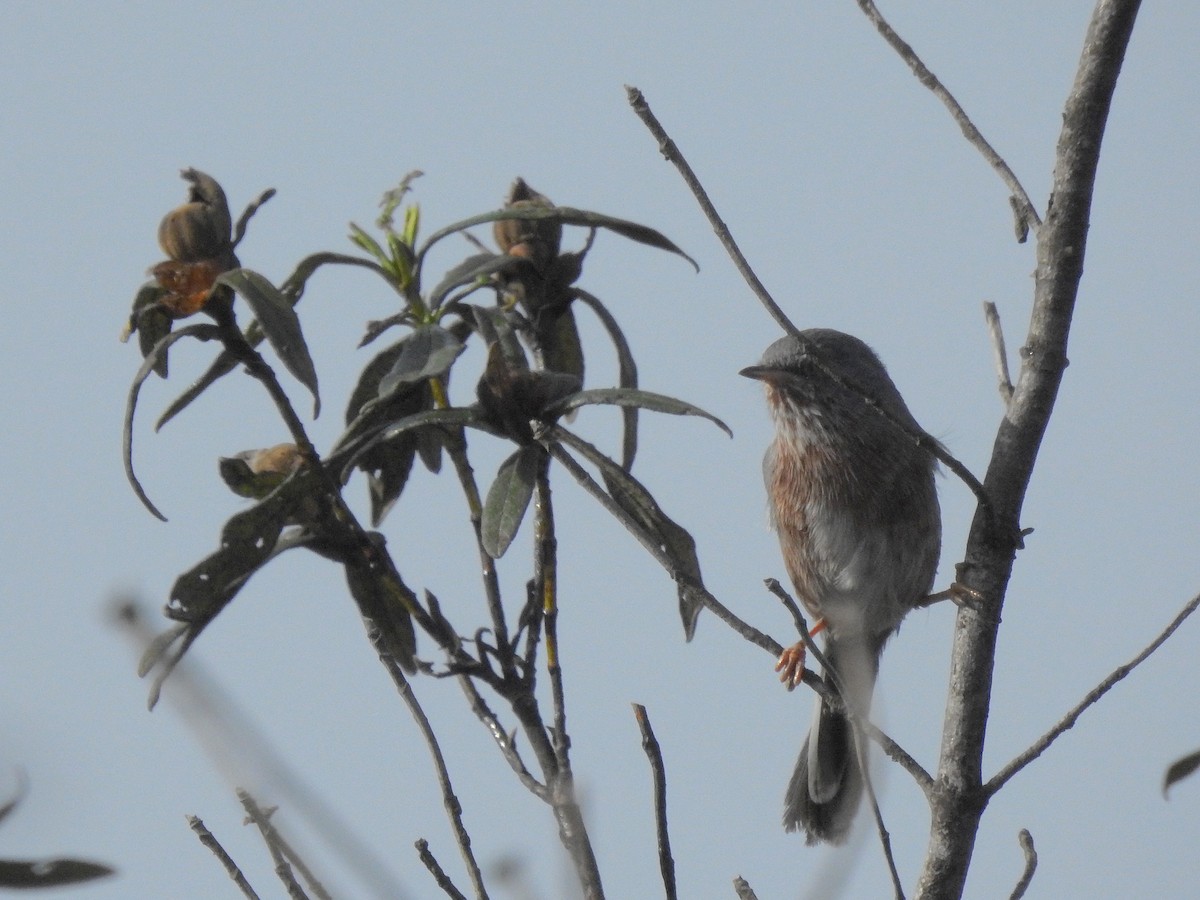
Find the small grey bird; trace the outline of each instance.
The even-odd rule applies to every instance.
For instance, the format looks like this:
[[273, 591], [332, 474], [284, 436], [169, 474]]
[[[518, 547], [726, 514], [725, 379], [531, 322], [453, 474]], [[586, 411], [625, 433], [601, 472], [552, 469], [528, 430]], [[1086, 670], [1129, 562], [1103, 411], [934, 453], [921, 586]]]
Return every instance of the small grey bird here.
[[[918, 427], [877, 355], [858, 338], [830, 329], [804, 330], [804, 342], [789, 336], [772, 343], [759, 364], [742, 370], [742, 375], [765, 382], [767, 403], [777, 431], [763, 462], [772, 523], [779, 537], [786, 569], [801, 602], [816, 622], [811, 631], [826, 631], [824, 653], [831, 669], [825, 677], [852, 710], [867, 716], [883, 648], [908, 611], [930, 593], [940, 553], [941, 533], [940, 510], [934, 482], [936, 460], [859, 395], [835, 383], [813, 360], [861, 389], [896, 420]], [[845, 713], [818, 699], [809, 733], [786, 792], [783, 822], [788, 831], [803, 829], [809, 842], [844, 843], [859, 807], [865, 783], [855, 751], [854, 731]], [[786, 681], [796, 685], [803, 671], [803, 644], [787, 650], [778, 664]]]

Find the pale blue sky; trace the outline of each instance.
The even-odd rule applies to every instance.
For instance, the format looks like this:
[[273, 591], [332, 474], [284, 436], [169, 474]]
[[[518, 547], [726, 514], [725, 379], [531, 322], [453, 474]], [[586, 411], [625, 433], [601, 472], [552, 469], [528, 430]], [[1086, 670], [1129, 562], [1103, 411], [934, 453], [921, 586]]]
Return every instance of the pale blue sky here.
[[[185, 196], [177, 170], [193, 165], [221, 180], [236, 211], [265, 187], [278, 188], [239, 250], [243, 263], [278, 281], [308, 252], [349, 249], [347, 222], [371, 223], [380, 194], [412, 168], [427, 230], [497, 205], [516, 174], [556, 201], [654, 225], [696, 258], [702, 267], [602, 234], [581, 281], [625, 323], [645, 387], [697, 401], [732, 425], [732, 441], [702, 421], [646, 416], [637, 472], [697, 540], [708, 586], [741, 615], [786, 642], [790, 620], [760, 585], [782, 571], [757, 468], [769, 429], [758, 386], [736, 376], [777, 334], [738, 278], [685, 188], [626, 104], [622, 84], [638, 85], [699, 173], [759, 274], [797, 323], [849, 330], [876, 347], [920, 422], [980, 474], [1001, 414], [980, 303], [999, 304], [1015, 365], [1030, 306], [1034, 247], [1013, 242], [1005, 188], [850, 2], [686, 4], [320, 4], [8, 4], [0, 44], [4, 310], [3, 564], [0, 568], [0, 794], [10, 795], [23, 768], [32, 792], [0, 830], [0, 858], [70, 853], [112, 862], [122, 874], [76, 893], [88, 898], [236, 896], [222, 871], [186, 828], [184, 814], [201, 815], [267, 896], [281, 896], [260, 843], [169, 703], [147, 714], [131, 648], [105, 621], [106, 603], [123, 589], [161, 605], [175, 575], [215, 548], [221, 523], [242, 506], [218, 481], [215, 457], [285, 439], [268, 403], [252, 383], [232, 375], [157, 436], [149, 422], [213, 354], [200, 344], [173, 354], [171, 383], [148, 385], [135, 442], [139, 473], [170, 523], [152, 520], [126, 487], [119, 460], [120, 416], [138, 353], [115, 340], [146, 268], [158, 260], [157, 220]], [[1195, 61], [1200, 55], [1200, 7], [1145, 4], [1110, 116], [1066, 378], [1022, 520], [1035, 529], [1018, 561], [1002, 628], [987, 764], [994, 772], [1150, 639], [1200, 587], [1196, 393], [1198, 148]], [[780, 690], [767, 657], [706, 615], [693, 645], [682, 644], [670, 579], [571, 482], [556, 485], [562, 559], [562, 634], [576, 769], [611, 898], [659, 896], [648, 775], [629, 702], [646, 703], [664, 749], [681, 896], [728, 897], [739, 873], [765, 898], [801, 897], [831, 871], [849, 878], [846, 896], [885, 896], [887, 876], [873, 839], [854, 851], [811, 850], [779, 827], [783, 791], [808, 721], [811, 693]], [[421, 836], [465, 887], [423, 743], [373, 655], [336, 569], [294, 554], [259, 575], [192, 651], [300, 772], [366, 839], [414, 898], [437, 895], [410, 847]], [[1200, 743], [1195, 656], [1200, 624], [1192, 623], [999, 796], [985, 815], [966, 895], [1006, 897], [1022, 870], [1016, 831], [1031, 829], [1042, 860], [1029, 897], [1183, 896], [1195, 888], [1200, 780], [1160, 797], [1162, 768]], [[1044, 211], [1057, 133], [1091, 4], [894, 2], [882, 9], [968, 109]], [[524, 855], [544, 898], [557, 895], [566, 873], [548, 814], [515, 781], [451, 683], [420, 679], [416, 687], [440, 734], [481, 862]], [[410, 585], [433, 590], [465, 628], [480, 604], [461, 500], [450, 482], [420, 473], [384, 528]], [[937, 608], [912, 614], [885, 654], [875, 714], [885, 729], [929, 768], [936, 762], [953, 611]], [[311, 429], [321, 448], [337, 437], [345, 396], [369, 354], [352, 350], [366, 321], [393, 312], [388, 290], [361, 271], [318, 274], [301, 307], [327, 410]], [[928, 832], [925, 805], [909, 777], [882, 766], [883, 805], [903, 879], [912, 887]], [[946, 541], [938, 583], [948, 583], [963, 547], [973, 499], [953, 477], [940, 479]], [[310, 838], [304, 841], [341, 897], [370, 894]], [[521, 596], [529, 534], [522, 533], [501, 568], [509, 598]], [[610, 442], [613, 419], [585, 411], [579, 428]], [[591, 353], [591, 385], [612, 383], [610, 354]], [[502, 450], [477, 441], [480, 478], [490, 479]], [[593, 319], [582, 314], [585, 340], [601, 340]], [[445, 265], [470, 248], [448, 243]]]

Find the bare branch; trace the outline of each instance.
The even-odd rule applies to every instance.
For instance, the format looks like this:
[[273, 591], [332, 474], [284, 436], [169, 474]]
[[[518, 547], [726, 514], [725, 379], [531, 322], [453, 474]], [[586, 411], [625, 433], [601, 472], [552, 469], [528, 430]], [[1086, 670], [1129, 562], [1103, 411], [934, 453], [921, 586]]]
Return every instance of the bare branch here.
[[1008, 364], [1006, 347], [1000, 318], [996, 305], [991, 301], [985, 301], [983, 305], [998, 379], [998, 388], [1003, 405], [1007, 410], [1013, 395], [1013, 388]]
[[458, 681], [468, 700], [471, 710], [489, 731], [502, 754], [521, 782], [533, 795], [548, 803], [549, 797], [547, 788], [530, 773], [519, 753], [511, 736], [507, 733], [470, 678], [466, 676], [459, 676]]
[[[1074, 84], [1065, 106], [1053, 180], [1053, 202], [1037, 235], [1037, 266], [1030, 328], [1022, 352], [1022, 368], [1009, 409], [999, 425], [985, 482], [1001, 521], [1018, 523], [1024, 498], [1065, 370], [1068, 333], [1083, 267], [1096, 173], [1109, 110], [1140, 0], [1099, 0], [1088, 27]], [[949, 678], [949, 690], [937, 778], [940, 801], [933, 805], [929, 847], [915, 893], [924, 900], [962, 896], [979, 821], [988, 797], [981, 782], [982, 760], [991, 696], [998, 629], [1014, 557], [1011, 549], [998, 544], [988, 522], [976, 514], [968, 539], [962, 581], [987, 601], [981, 609], [958, 609]]]
[[[626, 86], [629, 104], [659, 143], [660, 151], [678, 170], [704, 212], [718, 237], [740, 273], [762, 304], [785, 332], [799, 340], [808, 350], [812, 350], [810, 343], [783, 312], [752, 270], [692, 169], [651, 110], [641, 91], [635, 87]], [[983, 485], [966, 466], [953, 457], [943, 445], [922, 429], [901, 421], [861, 387], [825, 365], [815, 350], [808, 354], [821, 373], [839, 386], [861, 397], [869, 406], [922, 449], [940, 461], [971, 489], [992, 523], [1003, 532], [1010, 531], [1015, 536], [1015, 526], [1010, 528], [995, 520], [992, 503]], [[1017, 544], [1014, 536], [1010, 543]]]
[[957, 101], [934, 74], [928, 69], [910, 45], [905, 42], [883, 18], [872, 0], [856, 0], [860, 8], [892, 48], [897, 52], [923, 85], [930, 90], [947, 108], [969, 142], [978, 149], [988, 163], [999, 175], [1011, 192], [1011, 203], [1016, 219], [1016, 232], [1018, 241], [1023, 243], [1031, 227], [1036, 230], [1042, 223], [1031, 200], [1016, 176], [1008, 165], [983, 136]]
[[488, 897], [479, 867], [473, 855], [470, 836], [462, 820], [462, 806], [454, 791], [442, 751], [431, 725], [402, 670], [393, 660], [385, 660], [386, 664], [426, 743], [434, 763], [445, 809], [477, 897], [484, 900]]
[[[900, 765], [911, 775], [925, 794], [929, 796], [933, 786], [932, 776], [906, 751], [889, 736], [871, 722], [846, 709], [839, 694], [810, 672], [806, 672], [804, 682], [823, 698], [845, 711], [862, 731], [880, 746], [887, 756]], [[823, 653], [813, 639], [806, 622], [795, 601], [777, 579], [768, 578], [765, 583], [769, 590], [783, 602], [791, 611], [807, 651], [811, 653], [826, 673], [831, 671]]]
[[671, 851], [667, 819], [666, 785], [665, 768], [660, 746], [654, 732], [645, 707], [640, 704], [633, 704], [634, 714], [642, 736], [642, 745], [650, 763], [653, 779], [656, 828], [658, 844], [660, 870], [667, 900], [676, 900], [677, 896], [675, 865]]
[[428, 841], [424, 839], [418, 839], [414, 845], [418, 852], [421, 861], [434, 877], [436, 882], [445, 894], [453, 900], [467, 900], [466, 896], [456, 887], [442, 868], [429, 849]]
[[207, 828], [198, 816], [188, 816], [187, 820], [190, 828], [196, 833], [202, 845], [209, 849], [220, 862], [244, 896], [252, 900], [259, 900], [258, 895], [253, 889], [240, 869], [211, 832]]
[[287, 889], [289, 897], [293, 900], [308, 900], [308, 895], [296, 879], [292, 870], [293, 862], [320, 900], [330, 900], [329, 896], [308, 868], [282, 837], [270, 821], [274, 808], [266, 811], [262, 810], [247, 791], [238, 790], [237, 795], [244, 808], [250, 821], [258, 827], [275, 864], [275, 873]]
[[1200, 594], [1191, 599], [1158, 636], [1133, 659], [1116, 669], [1093, 689], [1054, 726], [1025, 751], [1005, 766], [983, 786], [988, 796], [993, 795], [1018, 772], [1039, 756], [1063, 733], [1073, 727], [1083, 712], [1093, 705], [1159, 648], [1200, 605]]
[[[549, 452], [572, 476], [589, 493], [633, 535], [659, 564], [678, 582], [684, 583], [713, 613], [747, 641], [760, 647], [777, 658], [785, 649], [774, 639], [750, 625], [733, 613], [704, 588], [690, 581], [684, 573], [677, 571], [671, 558], [632, 516], [627, 513], [566, 450], [561, 444], [567, 444], [586, 454], [587, 450], [598, 452], [583, 439], [564, 429], [555, 427], [550, 434]], [[806, 678], [806, 683], [814, 684], [820, 680], [814, 676], [811, 682]]]
[[1036, 870], [1038, 858], [1031, 833], [1026, 829], [1019, 831], [1018, 840], [1025, 858], [1025, 867], [1022, 875], [1010, 896], [1010, 900], [1020, 900], [1025, 894], [1031, 882]]

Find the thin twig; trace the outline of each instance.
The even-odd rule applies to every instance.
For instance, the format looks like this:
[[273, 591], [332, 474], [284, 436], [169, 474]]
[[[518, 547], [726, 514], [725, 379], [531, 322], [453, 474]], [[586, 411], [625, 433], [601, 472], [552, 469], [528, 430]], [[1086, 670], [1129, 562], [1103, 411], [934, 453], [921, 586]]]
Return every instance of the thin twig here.
[[634, 715], [641, 733], [643, 749], [649, 760], [653, 781], [656, 829], [658, 844], [660, 870], [667, 900], [677, 900], [677, 891], [675, 865], [671, 851], [667, 819], [667, 808], [665, 767], [659, 743], [655, 735], [645, 707], [640, 704], [633, 704]]
[[[308, 900], [308, 895], [296, 879], [289, 860], [294, 854], [269, 820], [274, 810], [263, 812], [247, 791], [238, 790], [237, 795], [247, 813], [249, 820], [258, 827], [275, 864], [275, 873], [287, 890], [291, 900]], [[297, 866], [314, 889], [319, 889], [320, 885], [303, 864]], [[329, 896], [321, 889], [318, 895], [322, 900], [329, 900]]]
[[741, 275], [759, 300], [783, 330], [800, 342], [809, 357], [822, 374], [840, 387], [860, 397], [872, 409], [913, 441], [915, 445], [940, 461], [968, 486], [994, 526], [1016, 546], [1016, 527], [1004, 528], [995, 518], [994, 507], [982, 483], [938, 441], [919, 427], [900, 420], [859, 385], [834, 371], [823, 362], [819, 353], [783, 312], [751, 268], [691, 167], [651, 110], [641, 91], [635, 87], [626, 86], [629, 104], [658, 142], [660, 151], [679, 171]]
[[470, 837], [462, 818], [462, 806], [454, 791], [446, 763], [437, 738], [427, 717], [408, 680], [401, 669], [392, 661], [387, 661], [402, 698], [422, 734], [434, 763], [445, 809], [477, 897], [481, 900], [486, 900], [487, 894], [480, 869], [473, 854]]
[[1200, 594], [1191, 599], [1157, 637], [1133, 659], [1116, 669], [1092, 690], [1054, 726], [1025, 751], [996, 773], [983, 787], [985, 796], [992, 796], [1019, 771], [1039, 756], [1063, 733], [1073, 727], [1081, 714], [1094, 704], [1119, 682], [1127, 676], [1161, 646], [1200, 605]]
[[1035, 230], [1042, 224], [1037, 211], [1019, 180], [1008, 165], [983, 136], [957, 101], [934, 74], [924, 64], [910, 45], [900, 38], [879, 12], [872, 0], [857, 0], [858, 5], [888, 43], [901, 57], [921, 83], [932, 92], [947, 108], [969, 142], [978, 149], [988, 163], [1000, 176], [1012, 194], [1012, 205], [1017, 221], [1018, 240], [1022, 243], [1031, 227]]
[[[805, 618], [798, 605], [777, 579], [767, 578], [765, 583], [769, 591], [779, 598], [791, 613], [807, 653], [811, 653], [820, 664], [827, 681], [818, 692], [822, 698], [832, 701], [846, 713], [852, 727], [853, 748], [876, 824], [884, 855], [892, 878], [895, 895], [899, 900], [904, 900], [904, 894], [891, 846], [890, 835], [886, 827], [874, 788], [868, 765], [867, 747], [863, 739], [865, 728], [869, 721], [861, 710], [850, 708], [844, 698], [849, 696], [839, 681], [838, 675], [814, 640]], [[836, 686], [836, 690], [830, 687], [830, 683]]]
[[466, 896], [456, 887], [442, 868], [429, 849], [428, 841], [424, 839], [418, 839], [415, 844], [420, 860], [434, 877], [439, 888], [453, 900], [467, 900]]
[[[703, 587], [693, 581], [676, 568], [672, 559], [633, 517], [629, 515], [563, 447], [563, 442], [584, 453], [599, 451], [583, 439], [557, 426], [551, 433], [549, 451], [556, 461], [563, 465], [576, 481], [628, 530], [673, 579], [684, 584], [713, 613], [747, 641], [765, 650], [777, 659], [784, 649], [777, 641], [752, 626], [734, 614]], [[812, 681], [805, 681], [814, 685], [819, 679], [814, 675]]]
[[995, 303], [991, 301], [985, 301], [983, 305], [998, 379], [998, 388], [1003, 405], [1007, 409], [1012, 399], [1014, 389], [1011, 380], [1004, 337], [1000, 317]]
[[507, 733], [476, 687], [470, 677], [460, 676], [457, 681], [468, 699], [471, 710], [487, 729], [506, 760], [524, 787], [541, 800], [548, 802], [549, 798], [546, 786], [535, 778], [529, 771], [517, 750], [512, 736]]
[[207, 828], [199, 817], [190, 815], [186, 817], [189, 826], [197, 835], [202, 845], [209, 849], [220, 862], [244, 896], [252, 900], [259, 900], [258, 894], [255, 892], [238, 866], [215, 837]]
[[854, 710], [851, 719], [853, 743], [853, 748], [862, 777], [882, 849], [892, 882], [895, 900], [905, 900], [905, 895], [895, 860], [890, 839], [890, 833], [886, 826], [874, 787], [868, 764], [868, 747], [862, 739], [864, 732], [862, 723], [866, 720]]
[[462, 428], [455, 430], [447, 430], [448, 438], [446, 445], [468, 505], [469, 516], [475, 536], [489, 612], [498, 647], [500, 665], [506, 676], [515, 675], [516, 670], [504, 613], [495, 561], [485, 549], [482, 536], [482, 502], [474, 472], [467, 455], [466, 442]]
[[1038, 857], [1031, 833], [1026, 828], [1019, 831], [1018, 840], [1025, 859], [1025, 867], [1022, 875], [1010, 896], [1010, 900], [1020, 900], [1025, 894], [1035, 873], [1038, 861]]
[[[888, 757], [895, 761], [911, 775], [925, 794], [929, 796], [933, 788], [933, 778], [908, 752], [869, 720], [856, 715], [853, 711], [847, 709], [840, 694], [812, 673], [806, 671], [804, 681], [823, 698], [848, 714], [865, 734], [878, 744]], [[827, 673], [832, 671], [824, 654], [813, 639], [803, 615], [795, 601], [777, 579], [769, 578], [765, 580], [766, 587], [791, 610], [799, 632], [806, 648]]]
[[558, 605], [557, 576], [557, 543], [549, 477], [550, 455], [541, 452], [534, 487], [534, 591], [542, 606], [547, 669], [551, 687], [553, 714], [552, 736], [560, 772], [570, 772], [569, 741], [566, 723], [566, 707], [561, 656], [557, 633]]

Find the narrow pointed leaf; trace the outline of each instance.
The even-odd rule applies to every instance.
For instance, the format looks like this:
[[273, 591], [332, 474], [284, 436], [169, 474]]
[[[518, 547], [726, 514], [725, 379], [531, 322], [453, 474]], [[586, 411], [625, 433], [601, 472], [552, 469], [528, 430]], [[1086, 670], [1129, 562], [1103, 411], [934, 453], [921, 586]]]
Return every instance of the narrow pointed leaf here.
[[251, 308], [268, 340], [288, 371], [310, 391], [314, 398], [314, 418], [319, 415], [320, 405], [316, 371], [301, 330], [299, 318], [286, 297], [268, 280], [252, 270], [241, 268], [226, 272], [217, 278], [217, 283], [224, 284], [238, 292]]
[[490, 253], [483, 253], [469, 257], [446, 273], [442, 280], [430, 294], [429, 305], [433, 308], [438, 307], [446, 296], [457, 287], [470, 284], [481, 278], [486, 278], [512, 264], [515, 259], [506, 255]]
[[444, 375], [465, 348], [448, 330], [435, 325], [427, 325], [417, 329], [403, 341], [403, 347], [391, 369], [379, 382], [378, 392], [379, 398], [386, 398], [399, 388]]
[[[376, 263], [370, 260], [331, 252], [321, 252], [306, 257], [283, 284], [281, 290], [293, 307], [303, 295], [308, 280], [318, 268], [324, 265], [346, 265], [367, 268], [387, 278], [387, 273]], [[215, 382], [238, 367], [237, 358], [224, 350], [214, 361], [206, 372], [168, 406], [156, 423], [155, 430], [159, 430]], [[245, 340], [253, 347], [257, 347], [265, 337], [257, 320], [252, 320], [244, 331]]]
[[388, 441], [405, 432], [430, 426], [465, 426], [495, 433], [494, 429], [489, 427], [478, 409], [471, 407], [454, 407], [447, 409], [426, 410], [381, 427], [377, 431], [338, 444], [328, 456], [326, 462], [331, 468], [342, 473], [343, 478], [348, 477], [348, 470], [357, 464], [361, 456], [380, 443]]
[[208, 340], [217, 337], [219, 333], [217, 326], [208, 324], [196, 324], [164, 336], [145, 357], [132, 382], [127, 399], [126, 410], [123, 425], [123, 462], [127, 478], [136, 495], [151, 513], [164, 522], [166, 518], [154, 505], [147, 496], [135, 474], [132, 459], [132, 445], [133, 425], [136, 407], [141, 387], [149, 376], [154, 371], [159, 359], [164, 356], [171, 345], [182, 338], [193, 337], [202, 340]]
[[561, 427], [555, 432], [567, 445], [581, 453], [598, 468], [610, 495], [617, 504], [649, 534], [654, 537], [657, 544], [672, 560], [676, 569], [684, 578], [677, 578], [677, 590], [680, 614], [687, 641], [692, 639], [703, 603], [692, 591], [690, 583], [703, 588], [703, 580], [694, 540], [689, 532], [665, 514], [652, 495], [638, 480], [591, 444]]
[[721, 420], [694, 405], [673, 397], [636, 389], [620, 388], [607, 388], [581, 391], [565, 398], [548, 411], [556, 415], [561, 415], [586, 405], [598, 404], [640, 408], [675, 415], [685, 415], [702, 417], [714, 423], [732, 438], [732, 432]]
[[1200, 751], [1196, 751], [1174, 762], [1167, 770], [1164, 777], [1163, 790], [1164, 797], [1166, 796], [1171, 786], [1190, 775], [1200, 768]]
[[45, 859], [41, 860], [0, 860], [0, 888], [23, 889], [48, 888], [82, 883], [113, 874], [116, 870], [103, 864], [73, 859]]
[[494, 560], [502, 557], [514, 538], [524, 517], [533, 493], [541, 448], [534, 445], [527, 445], [519, 449], [503, 462], [489, 491], [482, 511], [481, 538], [485, 550]]
[[[638, 388], [638, 377], [636, 365], [632, 352], [623, 332], [615, 318], [599, 298], [577, 287], [571, 289], [575, 299], [585, 304], [595, 313], [608, 333], [616, 349], [618, 360], [618, 383], [621, 388]], [[636, 407], [622, 407], [623, 424], [622, 467], [627, 471], [631, 471], [636, 454], [638, 437], [637, 433], [638, 411]]]
[[503, 310], [491, 307], [470, 306], [478, 332], [486, 345], [499, 344], [505, 362], [512, 368], [528, 371], [529, 365], [516, 333]]
[[397, 592], [391, 588], [383, 571], [373, 571], [361, 565], [347, 563], [344, 568], [349, 589], [364, 617], [370, 619], [380, 631], [389, 652], [405, 671], [411, 674], [416, 672], [416, 637], [410, 613], [401, 605]]
[[350, 222], [350, 237], [351, 241], [373, 256], [381, 263], [388, 261], [388, 256], [381, 246], [372, 236], [359, 226]]

